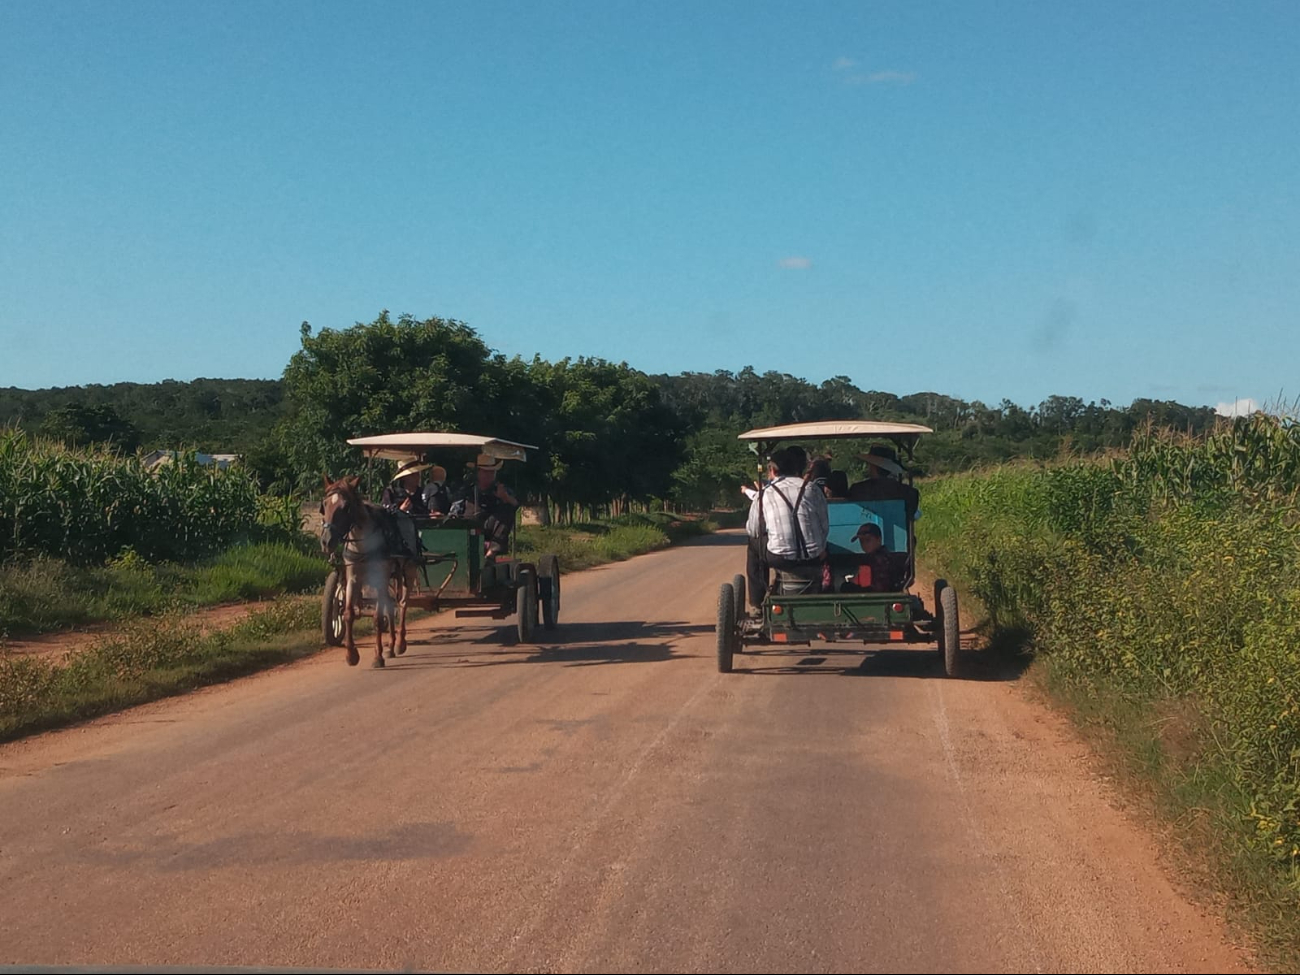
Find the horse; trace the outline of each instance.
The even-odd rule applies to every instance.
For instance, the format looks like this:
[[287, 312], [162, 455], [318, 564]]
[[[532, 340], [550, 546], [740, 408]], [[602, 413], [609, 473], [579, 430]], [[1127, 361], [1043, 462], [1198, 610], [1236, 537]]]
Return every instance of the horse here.
[[322, 516], [321, 539], [322, 550], [328, 558], [342, 545], [345, 595], [343, 612], [347, 664], [355, 667], [361, 660], [352, 634], [361, 585], [369, 585], [376, 593], [375, 614], [376, 647], [372, 667], [385, 667], [383, 647], [384, 621], [390, 634], [388, 657], [405, 654], [407, 647], [406, 619], [408, 594], [416, 584], [416, 571], [413, 559], [400, 548], [400, 535], [394, 514], [362, 499], [360, 492], [360, 478], [353, 476], [334, 481], [324, 474], [325, 491], [320, 510]]

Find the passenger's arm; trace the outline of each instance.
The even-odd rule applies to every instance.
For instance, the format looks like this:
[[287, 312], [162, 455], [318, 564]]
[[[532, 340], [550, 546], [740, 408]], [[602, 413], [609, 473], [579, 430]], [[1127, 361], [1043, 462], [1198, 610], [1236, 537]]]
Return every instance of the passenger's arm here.
[[814, 530], [814, 538], [818, 539], [823, 550], [827, 547], [829, 532], [829, 509], [827, 500], [822, 492], [812, 492], [811, 499], [812, 507], [811, 512]]
[[761, 501], [761, 493], [760, 496], [755, 498], [751, 503], [746, 525], [746, 531], [750, 537], [757, 537], [759, 529], [759, 512]]

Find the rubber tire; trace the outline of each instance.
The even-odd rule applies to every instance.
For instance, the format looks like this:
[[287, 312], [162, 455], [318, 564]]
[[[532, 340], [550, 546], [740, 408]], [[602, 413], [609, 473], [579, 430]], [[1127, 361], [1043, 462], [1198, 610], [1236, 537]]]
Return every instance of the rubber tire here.
[[539, 564], [539, 575], [541, 580], [547, 580], [548, 584], [538, 590], [541, 600], [541, 615], [544, 628], [548, 630], [554, 630], [558, 623], [560, 607], [560, 571], [558, 557], [552, 553], [543, 556]]
[[[322, 633], [325, 644], [329, 646], [342, 646], [344, 641], [344, 621], [342, 616], [344, 595], [342, 588], [343, 582], [343, 573], [336, 569], [328, 574], [323, 591], [321, 615]], [[336, 591], [341, 594], [336, 604]]]
[[943, 618], [941, 600], [941, 592], [950, 586], [945, 579], [939, 578], [934, 585], [934, 631], [936, 635], [936, 643], [941, 660], [944, 655], [944, 643]]
[[745, 574], [737, 574], [733, 577], [732, 584], [735, 595], [735, 617], [738, 622], [743, 619], [747, 614], [746, 598], [747, 592], [746, 590], [747, 586]]
[[538, 586], [535, 571], [530, 567], [519, 569], [516, 593], [517, 633], [520, 643], [533, 643], [538, 613]]
[[957, 594], [956, 589], [946, 585], [940, 594], [940, 603], [942, 611], [942, 625], [945, 674], [950, 678], [960, 676], [963, 661], [962, 654]]
[[732, 584], [722, 584], [718, 598], [716, 631], [717, 665], [720, 673], [730, 673], [733, 669], [733, 660], [736, 643], [735, 593]]

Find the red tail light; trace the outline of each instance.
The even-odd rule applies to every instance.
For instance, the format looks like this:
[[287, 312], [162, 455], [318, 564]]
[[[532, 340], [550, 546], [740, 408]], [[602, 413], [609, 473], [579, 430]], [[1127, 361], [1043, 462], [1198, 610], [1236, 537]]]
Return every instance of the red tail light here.
[[905, 610], [904, 604], [900, 603], [894, 603], [891, 610], [895, 613], [901, 613]]

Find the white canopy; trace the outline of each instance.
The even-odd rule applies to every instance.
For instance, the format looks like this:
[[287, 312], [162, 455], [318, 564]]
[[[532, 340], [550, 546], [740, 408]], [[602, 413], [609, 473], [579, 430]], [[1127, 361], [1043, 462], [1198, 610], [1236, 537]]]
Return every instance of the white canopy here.
[[537, 450], [536, 446], [476, 435], [446, 432], [413, 432], [381, 435], [349, 439], [348, 444], [362, 448], [366, 456], [397, 460], [421, 459], [428, 450], [444, 447], [474, 448], [496, 459], [523, 461], [527, 459], [527, 450]]
[[934, 432], [931, 428], [917, 424], [859, 420], [828, 420], [756, 429], [740, 434], [738, 438], [744, 441], [769, 441], [796, 439], [816, 440], [878, 437], [887, 438], [905, 437], [916, 438], [923, 434]]

